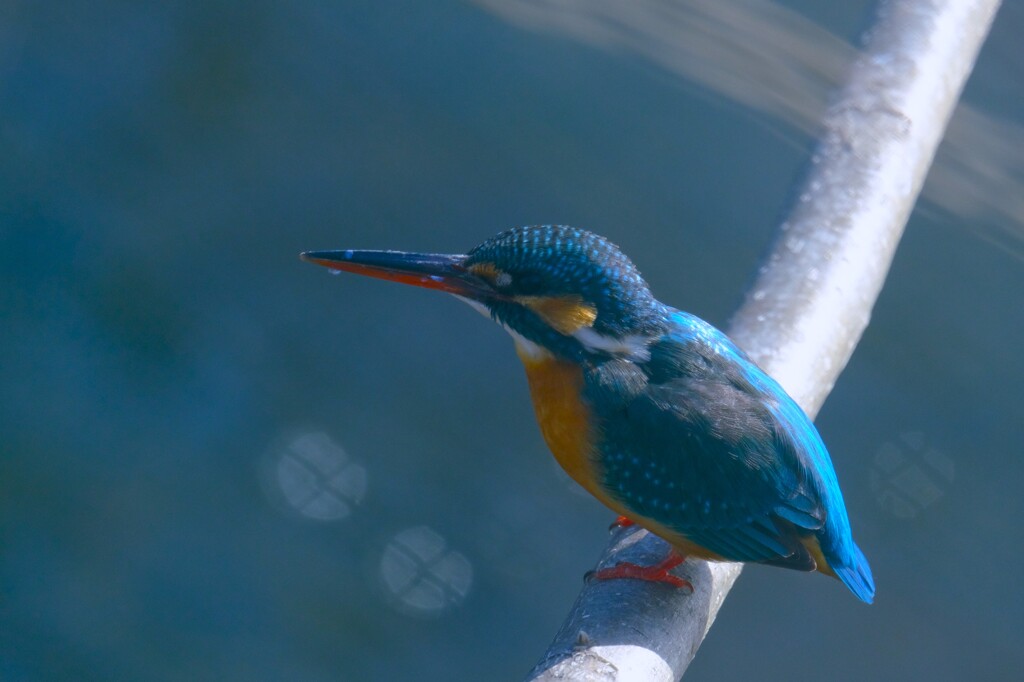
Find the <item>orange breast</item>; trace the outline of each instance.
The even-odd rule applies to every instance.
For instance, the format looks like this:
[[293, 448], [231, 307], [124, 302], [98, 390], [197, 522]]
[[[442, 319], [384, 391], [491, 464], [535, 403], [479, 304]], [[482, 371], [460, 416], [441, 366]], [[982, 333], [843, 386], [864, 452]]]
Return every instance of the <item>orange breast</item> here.
[[681, 535], [642, 515], [638, 514], [610, 496], [599, 484], [602, 472], [594, 446], [594, 432], [588, 408], [581, 398], [583, 378], [581, 369], [576, 365], [548, 356], [538, 357], [517, 347], [525, 368], [537, 419], [545, 440], [558, 462], [569, 475], [596, 498], [618, 514], [626, 516], [670, 543], [685, 555], [717, 560], [722, 558], [690, 542]]
[[598, 485], [600, 471], [594, 457], [592, 430], [589, 411], [581, 399], [583, 378], [581, 368], [571, 363], [562, 361], [550, 356], [536, 357], [521, 351], [519, 355], [525, 367], [536, 416], [544, 439], [558, 462], [569, 475], [583, 487], [607, 504], [605, 495]]

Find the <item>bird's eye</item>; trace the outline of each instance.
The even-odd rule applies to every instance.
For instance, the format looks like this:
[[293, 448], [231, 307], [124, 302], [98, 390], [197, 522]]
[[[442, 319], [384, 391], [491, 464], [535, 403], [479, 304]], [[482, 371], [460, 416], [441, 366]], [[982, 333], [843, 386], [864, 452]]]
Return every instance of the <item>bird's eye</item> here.
[[491, 263], [484, 262], [471, 265], [469, 269], [472, 274], [485, 280], [493, 286], [500, 288], [505, 288], [511, 285], [512, 281], [512, 276], [508, 273], [498, 268]]

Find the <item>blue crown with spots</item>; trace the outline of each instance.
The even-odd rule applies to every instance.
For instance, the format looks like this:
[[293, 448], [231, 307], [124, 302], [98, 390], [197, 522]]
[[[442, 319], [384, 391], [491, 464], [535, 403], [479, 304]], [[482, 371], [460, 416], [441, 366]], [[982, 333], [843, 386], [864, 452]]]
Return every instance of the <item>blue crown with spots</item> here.
[[537, 225], [513, 228], [490, 238], [469, 252], [466, 265], [491, 264], [501, 273], [495, 287], [516, 296], [578, 296], [598, 310], [594, 330], [603, 335], [618, 336], [651, 332], [664, 317], [662, 307], [654, 298], [648, 286], [631, 260], [614, 244], [605, 238], [582, 229], [561, 225]]

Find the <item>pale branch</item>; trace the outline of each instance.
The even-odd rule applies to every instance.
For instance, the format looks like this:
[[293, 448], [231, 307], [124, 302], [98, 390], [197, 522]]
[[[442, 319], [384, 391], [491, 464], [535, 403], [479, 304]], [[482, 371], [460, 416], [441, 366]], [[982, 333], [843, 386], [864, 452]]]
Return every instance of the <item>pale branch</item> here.
[[[825, 115], [824, 131], [786, 217], [752, 287], [726, 331], [814, 417], [849, 358], [867, 324], [905, 226], [951, 114], [998, 8], [999, 0], [894, 0], [882, 3], [846, 83]], [[692, 595], [635, 580], [595, 581], [585, 585], [548, 651], [529, 676], [528, 680], [677, 681], [685, 672], [740, 571], [740, 564], [709, 563], [690, 559], [677, 571], [695, 587]], [[630, 528], [615, 532], [596, 568], [603, 568], [625, 561], [651, 565], [666, 555], [666, 543], [644, 531]]]

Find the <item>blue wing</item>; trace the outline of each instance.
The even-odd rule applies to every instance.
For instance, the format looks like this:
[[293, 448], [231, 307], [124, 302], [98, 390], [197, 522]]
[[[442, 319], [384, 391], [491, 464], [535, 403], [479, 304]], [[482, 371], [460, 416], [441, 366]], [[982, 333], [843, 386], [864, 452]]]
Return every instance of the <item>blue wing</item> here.
[[[756, 397], [724, 383], [691, 377], [683, 377], [657, 384], [647, 382], [642, 391], [618, 404], [615, 414], [603, 414], [600, 445], [604, 488], [628, 508], [671, 529], [711, 551], [730, 560], [770, 562], [813, 571], [815, 563], [801, 543], [796, 528], [813, 531], [824, 525], [824, 508], [805, 468], [800, 466], [781, 441], [770, 413]], [[599, 372], [625, 374], [627, 362], [606, 363]], [[595, 401], [608, 410], [611, 405], [607, 399]]]
[[587, 375], [587, 392], [601, 428], [599, 444], [605, 490], [627, 508], [679, 533], [695, 543], [729, 560], [762, 562], [811, 571], [817, 564], [802, 540], [814, 534], [828, 563], [857, 595], [869, 602], [874, 590], [868, 565], [852, 540], [842, 498], [828, 454], [813, 424], [778, 384], [760, 370], [720, 332], [697, 318], [679, 312], [680, 327], [650, 348], [651, 358], [643, 363], [611, 359], [592, 368]]

